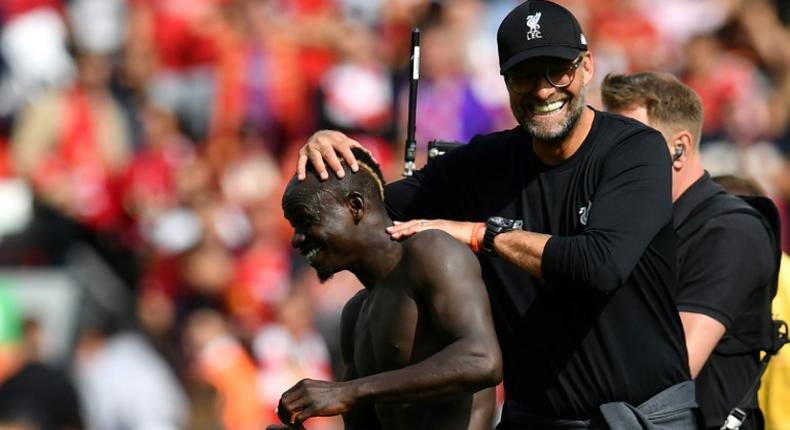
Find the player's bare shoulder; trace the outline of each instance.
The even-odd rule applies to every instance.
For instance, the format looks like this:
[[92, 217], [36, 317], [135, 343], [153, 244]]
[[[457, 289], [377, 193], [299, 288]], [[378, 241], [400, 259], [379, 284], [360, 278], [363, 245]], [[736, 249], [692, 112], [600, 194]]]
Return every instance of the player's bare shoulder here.
[[404, 240], [404, 252], [410, 254], [420, 257], [427, 257], [440, 251], [445, 252], [456, 252], [466, 254], [470, 257], [474, 257], [474, 255], [468, 247], [454, 238], [450, 234], [438, 229], [429, 229], [418, 233]]
[[418, 233], [404, 241], [404, 249], [403, 260], [409, 267], [411, 272], [414, 276], [431, 278], [438, 276], [453, 278], [459, 275], [480, 277], [480, 268], [478, 260], [472, 251], [464, 244], [460, 242], [444, 231], [436, 229], [430, 229]]

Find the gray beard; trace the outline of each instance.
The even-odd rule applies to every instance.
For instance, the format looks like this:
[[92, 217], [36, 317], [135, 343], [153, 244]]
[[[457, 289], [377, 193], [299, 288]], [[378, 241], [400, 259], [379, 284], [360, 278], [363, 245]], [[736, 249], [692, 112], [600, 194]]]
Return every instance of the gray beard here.
[[550, 144], [559, 143], [563, 141], [570, 133], [579, 121], [585, 106], [587, 86], [586, 85], [580, 88], [579, 94], [575, 97], [569, 110], [569, 113], [565, 120], [555, 132], [545, 132], [539, 129], [529, 122], [524, 123], [524, 127], [533, 138]]

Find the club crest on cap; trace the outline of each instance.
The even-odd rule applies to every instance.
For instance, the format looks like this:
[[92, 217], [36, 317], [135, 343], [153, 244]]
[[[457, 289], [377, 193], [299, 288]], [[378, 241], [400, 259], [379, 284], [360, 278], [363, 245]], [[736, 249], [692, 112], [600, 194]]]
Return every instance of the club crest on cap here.
[[500, 68], [500, 73], [504, 74], [519, 63], [535, 58], [542, 57], [554, 58], [571, 61], [577, 58], [580, 52], [588, 49], [587, 44], [578, 22], [571, 12], [559, 4], [544, 0], [527, 0], [515, 7], [503, 20], [497, 32], [497, 40]]
[[541, 17], [541, 12], [537, 12], [534, 14], [528, 15], [526, 19], [526, 24], [529, 29], [527, 33], [527, 40], [530, 40], [543, 37], [540, 31], [540, 26], [538, 22]]

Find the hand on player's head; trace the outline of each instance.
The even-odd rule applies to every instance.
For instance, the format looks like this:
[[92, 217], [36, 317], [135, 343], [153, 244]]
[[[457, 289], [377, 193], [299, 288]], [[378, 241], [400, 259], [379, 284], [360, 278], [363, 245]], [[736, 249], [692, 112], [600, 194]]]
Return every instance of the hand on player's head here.
[[352, 171], [356, 172], [359, 167], [356, 158], [350, 149], [355, 147], [362, 149], [369, 153], [360, 143], [337, 131], [329, 130], [322, 130], [313, 134], [299, 151], [299, 156], [297, 162], [297, 178], [302, 181], [306, 176], [306, 168], [308, 161], [312, 164], [321, 179], [325, 180], [329, 178], [328, 170], [332, 170], [340, 179], [346, 175], [341, 162], [341, 157], [350, 166]]

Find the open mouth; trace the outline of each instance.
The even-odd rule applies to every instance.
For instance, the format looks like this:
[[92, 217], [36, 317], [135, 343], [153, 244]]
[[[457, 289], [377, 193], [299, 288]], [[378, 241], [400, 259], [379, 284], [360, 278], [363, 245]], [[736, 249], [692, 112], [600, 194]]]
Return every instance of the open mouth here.
[[300, 249], [301, 254], [307, 259], [308, 263], [312, 265], [313, 263], [320, 254], [320, 248], [317, 246], [313, 247]]
[[537, 115], [551, 115], [555, 114], [561, 110], [567, 104], [567, 99], [562, 99], [564, 100], [559, 100], [550, 102], [535, 104], [530, 105], [530, 110], [532, 114]]

